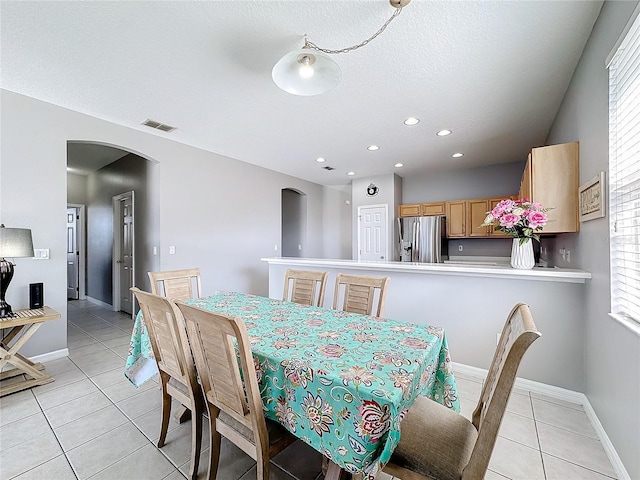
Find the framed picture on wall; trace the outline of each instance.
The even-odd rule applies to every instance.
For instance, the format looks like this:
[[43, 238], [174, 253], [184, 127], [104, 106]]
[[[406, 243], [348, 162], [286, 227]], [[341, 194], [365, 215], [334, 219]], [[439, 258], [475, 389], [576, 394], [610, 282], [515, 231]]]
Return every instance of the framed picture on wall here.
[[605, 201], [606, 197], [605, 178], [605, 172], [603, 171], [579, 187], [578, 197], [579, 205], [579, 218], [581, 222], [595, 219], [605, 217], [606, 208]]

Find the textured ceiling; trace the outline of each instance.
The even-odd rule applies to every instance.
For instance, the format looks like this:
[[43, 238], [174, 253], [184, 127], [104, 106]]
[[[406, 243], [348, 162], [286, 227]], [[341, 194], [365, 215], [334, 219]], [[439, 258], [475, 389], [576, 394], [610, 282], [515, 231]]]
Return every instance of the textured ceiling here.
[[[529, 148], [543, 144], [602, 3], [598, 1], [412, 1], [378, 38], [359, 50], [333, 57], [342, 69], [342, 82], [328, 94], [312, 97], [297, 97], [279, 90], [271, 80], [271, 68], [284, 53], [302, 46], [304, 33], [321, 48], [337, 49], [356, 44], [373, 34], [395, 11], [387, 1], [166, 1], [42, 1], [0, 1], [1, 87], [136, 129], [326, 185], [344, 185], [352, 179], [345, 174], [353, 169], [358, 177], [395, 172], [403, 176], [524, 160]], [[157, 132], [139, 124], [148, 118], [177, 127], [173, 133]], [[324, 156], [335, 171], [323, 171], [314, 158]], [[406, 127], [402, 121], [410, 115], [422, 119], [418, 126]], [[449, 137], [436, 137], [435, 132], [445, 127], [454, 131]], [[365, 150], [370, 143], [381, 146], [375, 153]], [[450, 158], [457, 151], [466, 154], [460, 159]], [[396, 162], [403, 162], [403, 169], [393, 169]]]

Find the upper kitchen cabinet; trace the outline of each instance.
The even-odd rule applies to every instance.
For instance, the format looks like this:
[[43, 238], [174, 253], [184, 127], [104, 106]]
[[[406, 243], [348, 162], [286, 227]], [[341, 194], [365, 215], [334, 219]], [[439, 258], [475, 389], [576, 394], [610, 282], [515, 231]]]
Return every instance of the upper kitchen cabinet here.
[[445, 206], [445, 202], [434, 202], [432, 203], [424, 203], [420, 204], [421, 214], [422, 216], [439, 215], [446, 215]]
[[450, 201], [446, 202], [446, 226], [447, 230], [446, 232], [447, 238], [464, 238], [468, 237], [467, 226], [467, 202], [463, 200], [459, 201]]
[[534, 202], [538, 202], [545, 208], [554, 207], [547, 212], [548, 222], [541, 233], [562, 233], [579, 231], [578, 208], [579, 156], [579, 142], [533, 148], [529, 155], [522, 177], [519, 194], [519, 198], [527, 198]]
[[398, 217], [420, 216], [420, 204], [402, 204], [398, 206]]
[[478, 237], [483, 238], [503, 238], [509, 236], [500, 231], [496, 231], [490, 226], [481, 227], [488, 213], [503, 199], [513, 199], [514, 197], [510, 196], [506, 196], [501, 198], [481, 199], [467, 200], [467, 217], [468, 233], [466, 236], [470, 238]]
[[407, 204], [399, 205], [398, 212], [398, 217], [420, 216], [441, 215], [445, 215], [445, 202], [432, 202], [434, 203], [411, 204]]

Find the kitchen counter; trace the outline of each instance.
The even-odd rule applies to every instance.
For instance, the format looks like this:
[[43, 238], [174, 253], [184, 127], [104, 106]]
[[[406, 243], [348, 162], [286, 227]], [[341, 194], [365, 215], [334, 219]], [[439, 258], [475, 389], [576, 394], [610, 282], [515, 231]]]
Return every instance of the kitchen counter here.
[[[428, 264], [393, 262], [361, 262], [349, 260], [302, 258], [263, 258], [269, 269], [269, 297], [282, 299], [284, 275], [287, 269], [322, 271], [328, 272], [324, 303], [324, 308], [332, 308], [336, 274], [341, 273], [389, 277], [384, 313], [385, 317], [418, 324], [436, 325], [445, 328], [455, 362], [483, 369], [488, 368], [496, 346], [496, 337], [501, 331], [511, 309], [519, 302], [529, 304], [537, 327], [543, 338], [532, 347], [523, 360], [518, 374], [523, 378], [576, 391], [583, 391], [584, 356], [581, 343], [575, 341], [575, 333], [584, 329], [584, 307], [591, 274], [585, 271], [559, 268], [535, 268], [531, 270], [516, 270], [505, 264], [487, 265], [489, 261], [475, 257], [483, 262], [466, 264], [456, 263]], [[453, 262], [468, 261], [457, 256]]]
[[538, 267], [528, 270], [516, 270], [507, 265], [489, 265], [490, 262], [475, 262], [471, 260], [467, 263], [460, 259], [450, 263], [428, 264], [421, 263], [381, 261], [363, 262], [351, 260], [304, 258], [274, 257], [272, 258], [263, 258], [262, 261], [276, 265], [288, 265], [292, 268], [321, 267], [339, 268], [343, 270], [389, 272], [403, 272], [421, 274], [467, 276], [478, 277], [507, 278], [513, 280], [529, 280], [553, 282], [585, 283], [592, 276], [589, 272], [573, 269]]

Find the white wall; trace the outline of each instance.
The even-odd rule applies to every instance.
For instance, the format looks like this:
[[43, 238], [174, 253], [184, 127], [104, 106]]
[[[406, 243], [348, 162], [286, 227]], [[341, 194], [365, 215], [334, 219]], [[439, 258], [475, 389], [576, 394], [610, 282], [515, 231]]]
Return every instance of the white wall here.
[[76, 204], [87, 205], [87, 181], [88, 177], [85, 175], [80, 175], [71, 173], [67, 173], [67, 202], [71, 204]]
[[[591, 272], [594, 278], [586, 284], [586, 313], [583, 326], [585, 369], [585, 392], [632, 479], [640, 479], [640, 336], [627, 329], [607, 315], [610, 310], [609, 229], [608, 217], [582, 223], [580, 234], [560, 235], [552, 242], [551, 249], [555, 254], [553, 261], [560, 266], [578, 268]], [[576, 140], [580, 141], [580, 184], [602, 171], [608, 171], [608, 72], [605, 68], [605, 60], [625, 26], [638, 2], [606, 1], [577, 67], [546, 143], [562, 143]], [[571, 251], [571, 263], [564, 262], [556, 252], [563, 246]]]
[[[514, 163], [503, 164], [477, 168], [444, 172], [438, 172], [427, 175], [408, 176], [403, 179], [403, 192], [402, 203], [417, 203], [495, 197], [517, 195], [528, 152], [523, 152], [523, 157], [519, 159], [514, 159]], [[501, 148], [496, 144], [496, 149]]]
[[350, 259], [352, 254], [352, 238], [351, 185], [339, 186], [326, 187], [323, 191], [323, 220], [322, 241], [323, 247], [322, 258], [346, 259]]
[[[218, 290], [234, 290], [266, 295], [268, 290], [268, 268], [259, 258], [273, 255], [275, 243], [280, 245], [281, 189], [292, 188], [304, 192], [308, 199], [307, 253], [320, 258], [325, 251], [339, 251], [351, 232], [341, 228], [342, 217], [333, 217], [322, 211], [326, 204], [343, 202], [343, 192], [335, 190], [172, 141], [169, 134], [155, 134], [124, 127], [7, 91], [1, 90], [1, 98], [0, 221], [11, 227], [32, 228], [35, 248], [50, 248], [51, 260], [18, 259], [15, 276], [6, 298], [15, 309], [28, 307], [28, 283], [44, 281], [47, 304], [63, 314], [63, 319], [46, 323], [23, 350], [29, 356], [66, 348], [66, 260], [65, 251], [67, 188], [66, 159], [67, 141], [88, 141], [119, 147], [158, 162], [160, 167], [158, 188], [160, 228], [159, 246], [160, 266], [165, 269], [199, 266], [202, 271], [204, 294]], [[170, 244], [176, 247], [176, 255], [167, 255]], [[333, 236], [323, 236], [324, 229], [333, 232]]]

